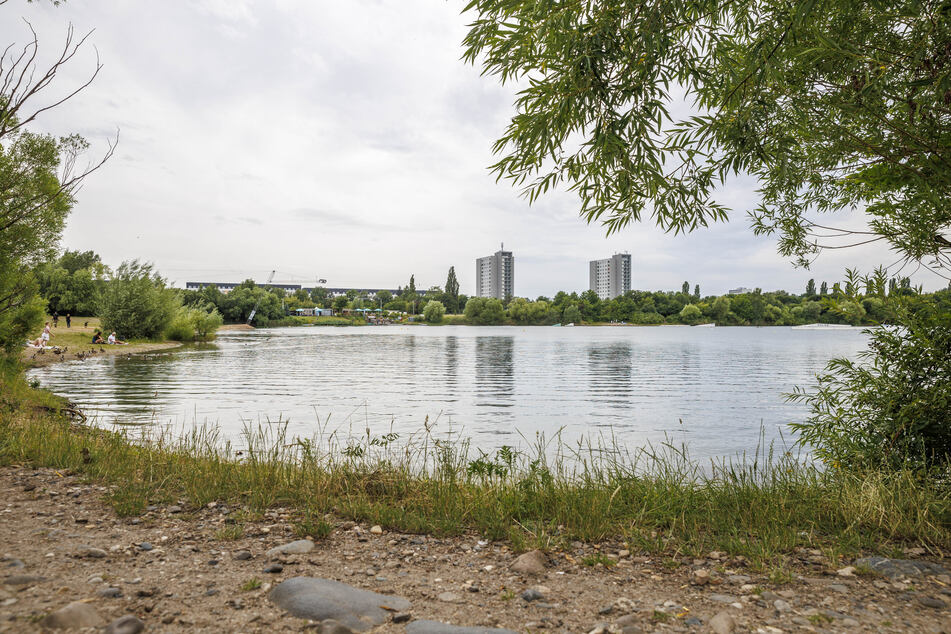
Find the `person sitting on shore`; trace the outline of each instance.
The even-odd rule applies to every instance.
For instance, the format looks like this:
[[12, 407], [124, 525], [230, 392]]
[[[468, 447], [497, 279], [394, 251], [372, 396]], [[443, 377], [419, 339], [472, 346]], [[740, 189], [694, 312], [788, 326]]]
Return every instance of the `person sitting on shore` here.
[[107, 342], [102, 338], [101, 333], [97, 328], [93, 334], [92, 341], [93, 344], [103, 344]]
[[125, 345], [128, 343], [117, 339], [115, 331], [112, 331], [107, 340], [107, 343], [113, 345]]
[[33, 347], [42, 348], [48, 346], [51, 338], [50, 323], [46, 322], [42, 334], [36, 339], [28, 343]]

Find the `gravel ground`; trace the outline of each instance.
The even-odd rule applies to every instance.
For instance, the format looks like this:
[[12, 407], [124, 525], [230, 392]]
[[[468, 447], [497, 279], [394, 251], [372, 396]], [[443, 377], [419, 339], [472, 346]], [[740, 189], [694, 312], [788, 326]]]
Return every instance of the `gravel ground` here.
[[[84, 614], [105, 624], [129, 614], [143, 621], [146, 631], [213, 632], [329, 631], [306, 620], [287, 615], [268, 598], [269, 591], [283, 580], [300, 576], [327, 578], [383, 594], [400, 596], [411, 601], [410, 617], [468, 626], [502, 627], [521, 632], [639, 632], [643, 631], [788, 632], [802, 631], [951, 632], [951, 560], [929, 559], [938, 566], [925, 574], [890, 578], [851, 570], [846, 561], [832, 565], [817, 551], [802, 550], [789, 559], [792, 580], [777, 584], [750, 570], [743, 560], [713, 552], [701, 559], [676, 559], [625, 552], [623, 544], [574, 545], [570, 552], [535, 553], [519, 560], [527, 572], [512, 570], [518, 556], [504, 545], [467, 537], [444, 539], [387, 532], [349, 522], [336, 522], [336, 529], [307, 553], [267, 557], [266, 550], [295, 540], [289, 513], [274, 509], [260, 521], [246, 523], [243, 537], [221, 540], [239, 510], [218, 505], [196, 510], [174, 505], [153, 508], [140, 518], [118, 518], [101, 499], [109, 491], [67, 473], [14, 466], [0, 468], [0, 632], [41, 631], [46, 616], [77, 600]], [[386, 622], [373, 632], [405, 632], [405, 623]], [[617, 562], [613, 566], [585, 565], [585, 559]], [[913, 548], [906, 557], [917, 560], [925, 553]]]

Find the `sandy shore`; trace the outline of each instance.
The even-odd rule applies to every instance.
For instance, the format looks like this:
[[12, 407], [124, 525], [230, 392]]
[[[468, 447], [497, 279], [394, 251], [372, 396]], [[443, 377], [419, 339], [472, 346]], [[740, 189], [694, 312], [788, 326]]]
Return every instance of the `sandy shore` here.
[[[215, 504], [196, 509], [179, 504], [151, 507], [142, 517], [120, 518], [102, 501], [110, 491], [65, 472], [14, 465], [0, 468], [0, 554], [0, 632], [40, 632], [43, 618], [71, 603], [81, 601], [101, 625], [131, 614], [150, 632], [253, 632], [298, 631], [315, 625], [287, 614], [270, 599], [270, 591], [283, 581], [298, 576], [319, 577], [409, 600], [412, 606], [402, 618], [530, 632], [640, 632], [644, 631], [789, 632], [800, 631], [951, 632], [951, 579], [944, 572], [892, 578], [851, 572], [844, 561], [829, 563], [819, 551], [801, 551], [787, 561], [788, 579], [777, 579], [748, 569], [743, 560], [713, 552], [701, 558], [628, 553], [621, 544], [573, 545], [572, 551], [543, 554], [534, 572], [516, 572], [512, 566], [518, 556], [502, 543], [486, 543], [475, 537], [445, 539], [380, 531], [348, 522], [332, 521], [335, 530], [306, 553], [266, 557], [265, 550], [297, 540], [288, 511], [276, 507], [256, 519], [241, 509]], [[406, 625], [388, 620], [371, 632], [405, 632]], [[596, 558], [616, 565], [585, 565]]]

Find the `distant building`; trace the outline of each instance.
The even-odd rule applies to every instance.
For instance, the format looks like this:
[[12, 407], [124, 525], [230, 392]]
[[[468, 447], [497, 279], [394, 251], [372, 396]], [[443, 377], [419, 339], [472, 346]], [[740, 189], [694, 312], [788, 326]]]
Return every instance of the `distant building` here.
[[750, 289], [745, 287], [739, 287], [734, 289], [730, 289], [728, 292], [729, 295], [734, 295], [751, 293], [754, 292]]
[[514, 296], [514, 257], [512, 251], [504, 251], [504, 243], [500, 250], [493, 255], [477, 259], [476, 266], [476, 295], [480, 297], [494, 297], [502, 300]]
[[[395, 297], [401, 293], [401, 289], [361, 288], [338, 288], [320, 287], [325, 289], [326, 296], [331, 298], [346, 294], [350, 291], [354, 291], [359, 297], [375, 298], [380, 291], [385, 290]], [[186, 282], [186, 289], [198, 291], [207, 286], [215, 286], [225, 295], [241, 284], [230, 282]], [[258, 286], [283, 289], [286, 293], [292, 293], [301, 289], [310, 294], [315, 287], [304, 287], [299, 284], [274, 284], [258, 284]], [[424, 296], [428, 294], [428, 290], [417, 289], [417, 295]]]
[[[242, 283], [199, 282], [186, 282], [186, 289], [198, 291], [205, 287], [212, 286], [216, 286], [221, 293], [227, 294]], [[302, 285], [296, 284], [260, 284], [257, 286], [265, 286], [269, 288], [279, 288], [287, 292], [294, 292], [300, 289]]]
[[597, 293], [598, 297], [602, 299], [612, 299], [631, 290], [631, 256], [627, 253], [619, 253], [609, 258], [589, 261], [589, 288]]

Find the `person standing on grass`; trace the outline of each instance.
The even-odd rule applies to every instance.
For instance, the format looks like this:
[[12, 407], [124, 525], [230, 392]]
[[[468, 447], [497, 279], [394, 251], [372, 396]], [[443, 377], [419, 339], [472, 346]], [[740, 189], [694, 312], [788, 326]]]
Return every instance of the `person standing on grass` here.
[[68, 312], [65, 317], [66, 325], [68, 329], [71, 327], [71, 316]]
[[58, 311], [54, 311], [53, 315], [52, 316], [53, 324], [54, 328], [58, 327], [58, 323], [59, 317]]

